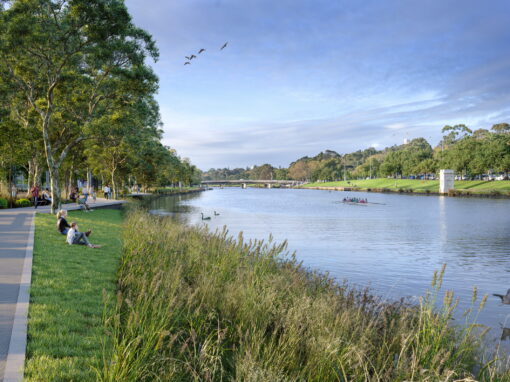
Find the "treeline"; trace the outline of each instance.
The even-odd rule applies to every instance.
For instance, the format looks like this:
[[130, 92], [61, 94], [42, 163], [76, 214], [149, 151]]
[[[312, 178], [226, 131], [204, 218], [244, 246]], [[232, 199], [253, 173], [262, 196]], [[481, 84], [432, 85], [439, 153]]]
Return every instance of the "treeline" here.
[[179, 158], [174, 150], [164, 146], [160, 140], [162, 135], [159, 108], [154, 96], [158, 88], [158, 79], [146, 61], [158, 59], [158, 51], [152, 38], [148, 33], [134, 25], [123, 1], [117, 0], [29, 0], [0, 1], [0, 126], [0, 174], [12, 190], [16, 174], [23, 173], [28, 177], [29, 186], [38, 183], [43, 172], [49, 172], [53, 201], [52, 210], [59, 208], [63, 188], [75, 184], [77, 179], [85, 179], [89, 173], [112, 187], [114, 193], [126, 186], [137, 184], [146, 187], [181, 182], [189, 184], [198, 176], [198, 170], [186, 160]]
[[490, 129], [480, 129], [473, 131], [463, 124], [442, 127], [443, 138], [435, 148], [424, 138], [416, 138], [405, 144], [388, 147], [382, 150], [371, 148], [342, 155], [332, 150], [326, 150], [313, 157], [303, 157], [291, 163], [288, 168], [275, 168], [269, 164], [243, 169], [211, 169], [203, 174], [203, 180], [236, 179], [288, 179], [308, 181], [331, 181], [357, 178], [394, 177], [413, 176], [426, 178], [434, 176], [442, 168], [454, 169], [457, 174], [470, 178], [486, 174], [503, 173], [506, 178], [510, 170], [510, 126], [507, 122], [493, 125]]

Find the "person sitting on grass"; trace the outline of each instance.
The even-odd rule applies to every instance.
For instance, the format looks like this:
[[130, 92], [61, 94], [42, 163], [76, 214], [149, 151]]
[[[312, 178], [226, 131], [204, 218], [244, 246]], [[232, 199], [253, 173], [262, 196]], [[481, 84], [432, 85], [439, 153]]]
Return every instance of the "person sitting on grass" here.
[[[66, 219], [67, 215], [67, 211], [65, 210], [60, 210], [57, 215], [57, 228], [60, 233], [66, 236], [68, 232], [71, 227], [68, 223]], [[84, 232], [87, 237], [91, 234], [92, 230], [88, 230], [90, 231]]]
[[72, 222], [71, 224], [71, 228], [69, 230], [67, 234], [67, 243], [71, 245], [75, 244], [86, 245], [91, 248], [99, 248], [102, 246], [98, 245], [95, 245], [90, 243], [87, 236], [85, 232], [79, 232], [78, 227], [76, 222]]

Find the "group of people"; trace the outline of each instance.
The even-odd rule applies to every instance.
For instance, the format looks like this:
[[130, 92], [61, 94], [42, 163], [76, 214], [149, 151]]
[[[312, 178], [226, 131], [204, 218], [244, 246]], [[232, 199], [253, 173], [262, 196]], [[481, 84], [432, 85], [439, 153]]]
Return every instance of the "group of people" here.
[[60, 210], [57, 215], [57, 229], [62, 235], [66, 235], [66, 242], [71, 245], [79, 244], [80, 245], [86, 245], [91, 248], [99, 248], [102, 246], [93, 244], [89, 241], [89, 237], [93, 230], [89, 230], [85, 232], [80, 232], [78, 226], [76, 222], [68, 223], [66, 219], [67, 215], [67, 210]]
[[363, 198], [349, 197], [343, 199], [343, 202], [348, 203], [368, 203], [368, 202], [367, 198]]
[[[80, 197], [80, 192], [78, 187], [73, 187], [69, 195], [69, 198], [72, 202], [77, 203], [82, 206], [85, 210], [89, 211], [91, 209], [87, 203], [90, 196], [93, 200], [95, 204], [97, 197], [96, 192], [94, 188], [85, 187], [83, 188]], [[32, 197], [32, 201], [35, 208], [39, 205], [44, 205], [51, 204], [52, 200], [51, 195], [48, 188], [41, 191], [41, 187], [39, 185], [35, 185], [30, 189], [30, 193]], [[108, 184], [103, 187], [103, 191], [105, 199], [112, 199], [112, 191]]]
[[51, 195], [48, 188], [45, 189], [41, 191], [41, 188], [36, 184], [31, 188], [30, 193], [32, 196], [32, 201], [36, 209], [38, 205], [44, 205], [51, 204], [52, 200]]

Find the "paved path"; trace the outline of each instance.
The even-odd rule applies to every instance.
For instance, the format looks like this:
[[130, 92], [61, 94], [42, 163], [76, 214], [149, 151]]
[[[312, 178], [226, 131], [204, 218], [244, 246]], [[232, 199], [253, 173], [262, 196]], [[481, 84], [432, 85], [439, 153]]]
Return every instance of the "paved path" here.
[[21, 211], [11, 210], [0, 210], [0, 380], [3, 379], [4, 372], [11, 336], [19, 290], [29, 234], [33, 222], [34, 210], [25, 210]]
[[[32, 252], [30, 236], [35, 212], [49, 213], [49, 207], [40, 207], [36, 208], [21, 208], [0, 210], [0, 382], [5, 377], [7, 357], [12, 336], [14, 341], [14, 334], [20, 333], [13, 333], [13, 328], [15, 315], [19, 316], [20, 310], [20, 304], [18, 304], [18, 312], [16, 312], [18, 298], [29, 285], [24, 286], [20, 295], [20, 286], [26, 256], [31, 258]], [[98, 198], [96, 203], [90, 203], [91, 208], [109, 207], [124, 203], [124, 201], [115, 201]], [[12, 364], [9, 364], [5, 380], [19, 380], [10, 377]], [[62, 206], [67, 210], [78, 209], [76, 204]], [[12, 344], [9, 363], [11, 363], [13, 348], [19, 348], [16, 344]], [[16, 354], [18, 361], [20, 356], [24, 361], [24, 354]], [[20, 330], [26, 337], [26, 326]], [[32, 272], [30, 267], [28, 273]]]

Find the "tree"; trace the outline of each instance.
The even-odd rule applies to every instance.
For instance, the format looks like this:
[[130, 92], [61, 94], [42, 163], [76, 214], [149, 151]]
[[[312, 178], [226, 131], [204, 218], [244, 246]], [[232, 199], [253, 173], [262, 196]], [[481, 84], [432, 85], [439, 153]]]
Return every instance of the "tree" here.
[[279, 169], [275, 169], [275, 179], [280, 180], [287, 180], [288, 178], [288, 170], [285, 168], [277, 168]]
[[274, 168], [269, 164], [264, 164], [260, 166], [254, 166], [254, 167], [250, 172], [250, 174], [249, 178], [255, 180], [271, 180], [275, 177]]
[[442, 132], [447, 134], [443, 136], [443, 140], [441, 142], [443, 149], [448, 147], [454, 144], [461, 139], [470, 135], [473, 132], [466, 125], [462, 124], [458, 124], [453, 126], [447, 125], [442, 128]]
[[494, 124], [491, 129], [493, 132], [500, 133], [510, 133], [510, 124], [506, 123], [497, 123], [499, 124]]
[[290, 178], [296, 180], [307, 181], [311, 179], [313, 171], [317, 168], [319, 164], [317, 161], [303, 160], [299, 160], [290, 166], [288, 173]]
[[151, 70], [145, 66], [144, 61], [147, 55], [157, 59], [157, 51], [151, 37], [146, 33], [133, 25], [124, 3], [117, 0], [14, 0], [9, 9], [1, 12], [0, 27], [0, 52], [3, 58], [0, 69], [1, 73], [26, 99], [30, 108], [36, 111], [39, 117], [38, 123], [44, 144], [45, 155], [50, 175], [52, 195], [52, 213], [60, 208], [60, 167], [70, 151], [81, 142], [95, 137], [97, 122], [106, 113], [112, 112], [111, 101], [121, 99], [128, 104], [140, 94], [156, 91], [156, 79]]

